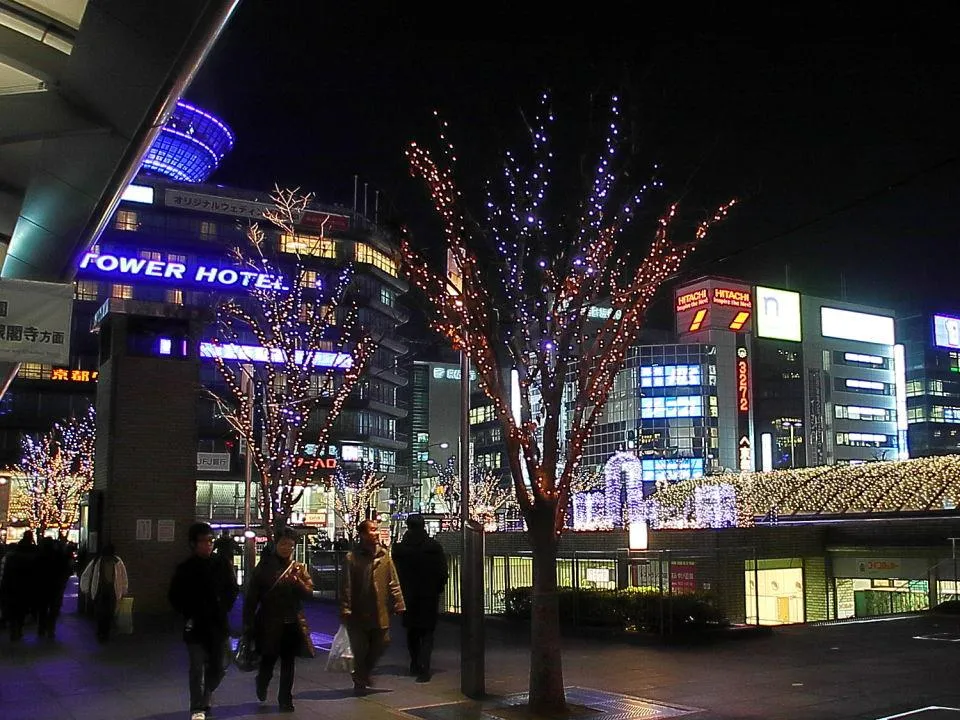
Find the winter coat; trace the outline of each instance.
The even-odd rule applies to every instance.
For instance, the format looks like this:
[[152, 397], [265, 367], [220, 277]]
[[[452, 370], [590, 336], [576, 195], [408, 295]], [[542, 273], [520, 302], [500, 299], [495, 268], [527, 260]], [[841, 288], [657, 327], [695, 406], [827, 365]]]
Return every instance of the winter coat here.
[[411, 530], [406, 532], [403, 538], [393, 549], [392, 556], [398, 573], [406, 608], [403, 618], [403, 626], [410, 628], [429, 630], [434, 629], [437, 622], [439, 599], [448, 580], [448, 569], [445, 554], [439, 543], [427, 535], [425, 530]]
[[[312, 597], [313, 585], [309, 570], [301, 563], [284, 560], [273, 552], [262, 558], [254, 570], [244, 600], [243, 614], [245, 627], [252, 630], [257, 650], [263, 655], [279, 656], [284, 624], [297, 622], [303, 639], [297, 655], [301, 657], [313, 657], [315, 653], [303, 609], [302, 602], [304, 598]], [[277, 582], [281, 575], [292, 564], [285, 576]]]
[[117, 602], [126, 595], [128, 588], [128, 578], [124, 563], [118, 556], [112, 556], [108, 558], [98, 557], [88, 564], [80, 579], [80, 590], [93, 599], [97, 598], [101, 577], [101, 569], [104, 562], [114, 562], [114, 591]]
[[184, 640], [189, 643], [210, 643], [225, 639], [229, 632], [228, 615], [238, 594], [238, 587], [232, 567], [216, 556], [206, 558], [193, 555], [177, 566], [169, 587], [168, 600], [175, 610], [185, 618]]
[[391, 557], [381, 545], [377, 545], [376, 550], [372, 553], [360, 548], [348, 553], [342, 575], [341, 602], [341, 616], [348, 625], [361, 629], [390, 628], [388, 601], [392, 604], [394, 612], [404, 612], [406, 608], [395, 567]]

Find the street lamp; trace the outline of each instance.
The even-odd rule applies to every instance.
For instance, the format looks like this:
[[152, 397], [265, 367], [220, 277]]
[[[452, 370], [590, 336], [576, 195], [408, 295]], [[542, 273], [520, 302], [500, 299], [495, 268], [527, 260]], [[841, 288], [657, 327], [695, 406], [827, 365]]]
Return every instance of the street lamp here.
[[802, 422], [793, 420], [784, 420], [782, 423], [782, 428], [789, 429], [790, 437], [790, 465], [791, 469], [795, 468], [795, 429], [802, 428]]
[[418, 511], [423, 513], [423, 483], [425, 478], [424, 473], [424, 465], [433, 466], [437, 464], [429, 455], [430, 449], [435, 448], [446, 449], [450, 447], [449, 442], [443, 442], [424, 444], [426, 445], [418, 445], [417, 450], [416, 464]]

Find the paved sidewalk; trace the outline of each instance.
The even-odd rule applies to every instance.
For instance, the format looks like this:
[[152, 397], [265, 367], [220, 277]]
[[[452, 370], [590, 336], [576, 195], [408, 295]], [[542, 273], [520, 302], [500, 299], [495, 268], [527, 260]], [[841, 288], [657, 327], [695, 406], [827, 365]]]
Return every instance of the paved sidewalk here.
[[[600, 708], [585, 715], [592, 718], [687, 717], [702, 720], [750, 718], [878, 720], [912, 712], [909, 720], [960, 720], [960, 711], [924, 709], [931, 707], [960, 708], [960, 618], [925, 616], [870, 623], [779, 628], [769, 636], [690, 647], [642, 646], [580, 638], [564, 640], [564, 669], [570, 700]], [[55, 641], [40, 641], [28, 632], [25, 642], [15, 645], [0, 636], [0, 719], [5, 720], [180, 720], [187, 718], [186, 655], [175, 618], [139, 620], [133, 636], [115, 636], [107, 645], [96, 644], [91, 621], [76, 615], [68, 604]], [[288, 717], [371, 720], [419, 717], [425, 720], [484, 719], [498, 716], [497, 703], [527, 688], [528, 652], [524, 633], [490, 622], [487, 640], [487, 689], [492, 698], [483, 706], [464, 702], [459, 692], [458, 626], [441, 621], [435, 658], [436, 674], [429, 684], [417, 684], [408, 674], [402, 630], [398, 628], [374, 682], [378, 690], [365, 698], [353, 698], [347, 675], [325, 673], [323, 652], [313, 661], [297, 661], [294, 715], [279, 715], [274, 696], [261, 705], [254, 696], [252, 675], [231, 669], [215, 698], [215, 718], [224, 719]], [[335, 607], [325, 602], [309, 603], [308, 614], [320, 645], [336, 631]], [[625, 699], [596, 692], [623, 693]]]

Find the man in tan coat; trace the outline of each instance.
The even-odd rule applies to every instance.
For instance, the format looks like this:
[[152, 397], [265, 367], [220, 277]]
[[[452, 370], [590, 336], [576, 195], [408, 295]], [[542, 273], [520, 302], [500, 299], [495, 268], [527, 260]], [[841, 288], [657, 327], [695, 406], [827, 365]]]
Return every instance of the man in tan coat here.
[[363, 695], [371, 684], [370, 677], [373, 669], [389, 643], [390, 611], [388, 603], [392, 604], [393, 611], [399, 614], [406, 610], [395, 567], [389, 554], [379, 543], [377, 521], [364, 519], [358, 526], [358, 547], [347, 555], [342, 582], [340, 616], [347, 629], [354, 657], [354, 694]]

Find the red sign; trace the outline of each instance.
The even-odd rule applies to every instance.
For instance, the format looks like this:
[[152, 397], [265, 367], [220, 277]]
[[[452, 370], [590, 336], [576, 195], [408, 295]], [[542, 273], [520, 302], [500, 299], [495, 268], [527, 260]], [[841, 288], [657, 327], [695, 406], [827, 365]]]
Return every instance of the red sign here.
[[750, 290], [739, 290], [735, 289], [718, 287], [713, 289], [713, 303], [719, 305], [727, 306], [745, 309], [752, 309], [752, 300]]
[[325, 234], [331, 231], [344, 231], [350, 229], [350, 220], [349, 216], [309, 210], [305, 210], [300, 219], [300, 225], [321, 230]]
[[739, 412], [744, 413], [749, 412], [749, 368], [747, 358], [739, 358], [737, 361], [737, 386], [738, 408]]
[[669, 571], [670, 590], [672, 594], [686, 594], [695, 593], [697, 589], [696, 578], [696, 565], [692, 562], [684, 562], [684, 563], [672, 562]]
[[709, 304], [709, 296], [707, 288], [702, 288], [697, 290], [678, 296], [676, 302], [676, 311], [680, 312], [694, 308]]

